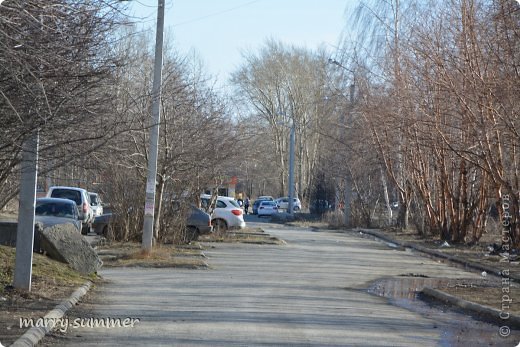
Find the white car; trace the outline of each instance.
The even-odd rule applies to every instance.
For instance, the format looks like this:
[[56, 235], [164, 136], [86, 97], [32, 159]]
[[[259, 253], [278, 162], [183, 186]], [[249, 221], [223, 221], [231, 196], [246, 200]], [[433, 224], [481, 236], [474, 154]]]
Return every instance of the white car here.
[[79, 214], [79, 218], [83, 223], [82, 233], [86, 234], [91, 230], [92, 224], [94, 220], [94, 214], [90, 204], [90, 198], [87, 190], [80, 188], [76, 187], [54, 186], [50, 187], [47, 193], [47, 197], [68, 199], [74, 201], [77, 206]]
[[[282, 209], [287, 210], [289, 206], [289, 198], [287, 197], [282, 197], [275, 200], [275, 201], [280, 209]], [[293, 211], [300, 211], [302, 207], [301, 205], [301, 201], [296, 197], [294, 197], [293, 200]]]
[[262, 201], [261, 201], [258, 207], [258, 211], [257, 213], [259, 217], [266, 216], [270, 216], [278, 213], [278, 207], [275, 201], [271, 201], [266, 200]]
[[[222, 231], [233, 228], [238, 228], [240, 229], [245, 228], [246, 224], [243, 217], [243, 211], [236, 200], [230, 197], [218, 196], [217, 198], [216, 205], [211, 215], [212, 224], [215, 231]], [[211, 195], [203, 194], [205, 195], [201, 195], [201, 202], [204, 209], [207, 209], [211, 199]]]
[[95, 217], [101, 216], [103, 213], [103, 209], [102, 202], [98, 194], [97, 193], [89, 192], [90, 202], [91, 207], [93, 211]]

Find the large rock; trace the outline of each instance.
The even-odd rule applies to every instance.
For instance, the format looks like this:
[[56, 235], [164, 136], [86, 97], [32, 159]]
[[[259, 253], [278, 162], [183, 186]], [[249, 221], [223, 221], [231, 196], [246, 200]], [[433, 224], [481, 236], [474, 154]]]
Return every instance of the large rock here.
[[96, 252], [87, 241], [77, 230], [72, 224], [61, 224], [46, 228], [41, 233], [41, 247], [48, 256], [54, 259], [68, 264], [74, 269], [83, 274], [88, 274], [96, 272], [102, 266], [102, 262], [99, 258]]

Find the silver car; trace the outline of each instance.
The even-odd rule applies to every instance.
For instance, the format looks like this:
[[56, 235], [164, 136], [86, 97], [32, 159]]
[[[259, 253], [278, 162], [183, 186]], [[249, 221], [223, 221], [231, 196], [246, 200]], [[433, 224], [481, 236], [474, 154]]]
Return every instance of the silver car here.
[[81, 232], [82, 225], [76, 204], [74, 201], [68, 199], [54, 198], [40, 198], [36, 200], [35, 213], [35, 221], [42, 223], [45, 228], [60, 224], [64, 224], [68, 223], [74, 225], [78, 232]]
[[61, 198], [73, 200], [77, 205], [80, 218], [83, 224], [83, 228], [82, 233], [87, 234], [90, 230], [95, 217], [92, 208], [90, 204], [90, 197], [87, 191], [81, 188], [75, 187], [54, 186], [49, 188], [47, 195], [47, 197], [57, 198]]

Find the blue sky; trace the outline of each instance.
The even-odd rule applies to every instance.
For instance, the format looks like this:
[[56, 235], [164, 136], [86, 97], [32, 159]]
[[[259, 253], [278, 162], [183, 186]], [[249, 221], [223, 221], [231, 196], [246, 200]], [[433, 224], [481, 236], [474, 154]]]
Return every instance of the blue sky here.
[[[168, 33], [172, 34], [177, 50], [184, 54], [195, 51], [202, 60], [207, 71], [217, 77], [220, 85], [224, 85], [233, 71], [241, 64], [241, 50], [250, 50], [255, 51], [263, 45], [266, 39], [271, 38], [290, 44], [307, 47], [313, 49], [323, 45], [333, 53], [348, 19], [345, 15], [345, 8], [353, 9], [357, 0], [166, 0], [165, 28]], [[157, 0], [132, 0], [131, 5], [131, 13], [146, 26], [150, 26], [155, 30]]]

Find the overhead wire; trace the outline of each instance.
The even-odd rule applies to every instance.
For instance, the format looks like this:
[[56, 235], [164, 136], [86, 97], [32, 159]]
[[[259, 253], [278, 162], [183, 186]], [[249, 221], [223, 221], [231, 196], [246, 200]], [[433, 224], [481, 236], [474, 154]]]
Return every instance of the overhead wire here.
[[173, 27], [175, 27], [193, 23], [196, 22], [201, 21], [205, 19], [213, 17], [229, 12], [234, 11], [234, 10], [248, 6], [263, 0], [253, 0], [246, 3], [220, 11], [199, 17], [187, 20], [186, 21], [175, 24], [173, 24]]

